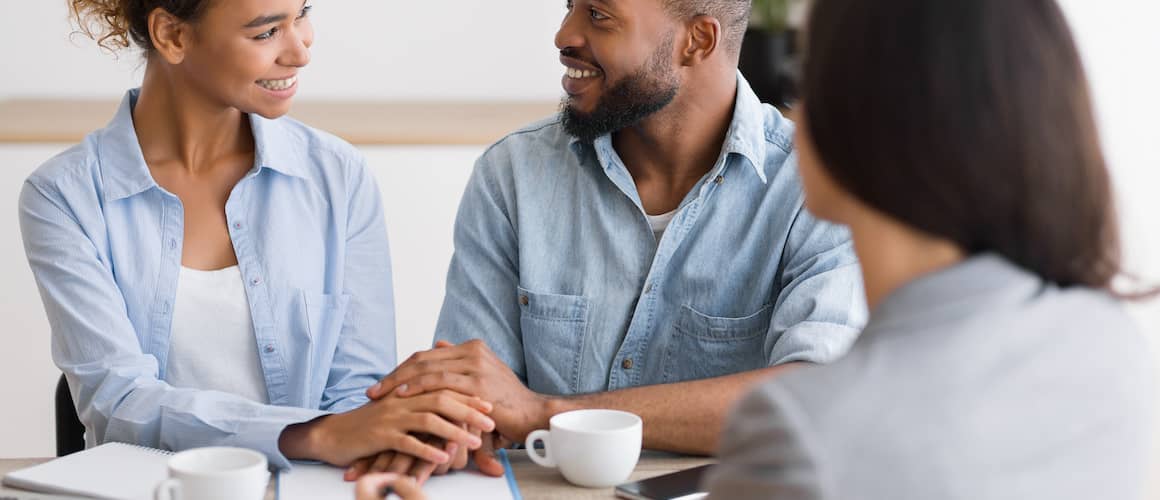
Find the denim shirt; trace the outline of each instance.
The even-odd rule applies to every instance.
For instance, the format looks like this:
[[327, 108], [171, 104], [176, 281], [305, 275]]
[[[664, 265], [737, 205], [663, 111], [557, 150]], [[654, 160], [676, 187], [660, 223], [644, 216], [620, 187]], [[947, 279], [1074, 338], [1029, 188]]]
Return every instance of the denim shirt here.
[[687, 196], [659, 242], [650, 228], [634, 182], [607, 135], [587, 144], [567, 136], [556, 118], [514, 132], [491, 147], [479, 158], [460, 207], [454, 233], [455, 248], [436, 337], [458, 342], [481, 337], [532, 390], [548, 394], [576, 394], [716, 377], [793, 361], [828, 362], [844, 354], [866, 320], [860, 275], [847, 230], [818, 221], [805, 211], [792, 143], [793, 125], [770, 106], [762, 104], [739, 73], [734, 115], [717, 163]]
[[222, 392], [173, 387], [164, 380], [183, 245], [184, 217], [181, 200], [154, 182], [139, 146], [131, 115], [139, 91], [128, 92], [110, 124], [41, 166], [23, 185], [18, 212], [26, 251], [51, 324], [53, 359], [67, 377], [90, 446], [112, 440], [172, 450], [213, 445], [241, 446], [264, 452], [276, 468], [290, 465], [277, 447], [280, 433], [287, 425], [357, 408], [367, 401], [363, 391], [396, 365], [392, 279], [383, 211], [379, 192], [362, 158], [351, 145], [286, 118], [271, 120], [249, 115], [256, 146], [254, 168], [233, 188], [225, 208], [229, 232], [244, 280], [269, 406]]

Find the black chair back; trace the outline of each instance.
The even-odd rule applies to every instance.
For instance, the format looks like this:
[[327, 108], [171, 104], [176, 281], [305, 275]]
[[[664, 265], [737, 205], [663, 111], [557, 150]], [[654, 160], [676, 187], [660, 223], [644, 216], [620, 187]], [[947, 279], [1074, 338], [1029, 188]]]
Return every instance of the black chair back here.
[[78, 417], [75, 406], [72, 400], [68, 384], [64, 375], [62, 374], [57, 384], [55, 396], [55, 410], [56, 444], [57, 456], [62, 457], [85, 449], [84, 435], [85, 429]]

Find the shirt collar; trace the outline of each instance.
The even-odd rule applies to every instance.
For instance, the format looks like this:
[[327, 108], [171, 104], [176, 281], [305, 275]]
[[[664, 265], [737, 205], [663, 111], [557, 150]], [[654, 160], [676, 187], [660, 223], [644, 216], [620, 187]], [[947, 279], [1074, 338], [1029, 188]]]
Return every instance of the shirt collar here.
[[[101, 166], [105, 197], [109, 200], [123, 199], [143, 192], [158, 186], [152, 176], [144, 159], [134, 126], [132, 113], [140, 93], [140, 89], [130, 89], [124, 96], [114, 116], [107, 126], [98, 133], [98, 156]], [[294, 158], [294, 151], [288, 145], [304, 140], [292, 131], [285, 129], [279, 121], [266, 119], [252, 113], [248, 114], [255, 143], [255, 171], [267, 168], [290, 176], [305, 177], [300, 159]]]
[[[737, 71], [737, 89], [733, 117], [726, 134], [726, 138], [722, 148], [722, 158], [732, 154], [737, 154], [747, 159], [762, 183], [768, 183], [764, 169], [766, 149], [765, 106], [756, 95], [741, 73]], [[575, 154], [582, 154], [585, 145], [589, 145], [594, 148], [605, 148], [612, 151], [611, 134], [606, 134], [597, 138], [590, 144], [585, 143], [574, 137], [569, 137], [569, 146]], [[604, 169], [612, 168], [610, 164], [603, 164]]]
[[922, 276], [902, 286], [884, 298], [872, 312], [866, 332], [898, 329], [915, 324], [922, 324], [930, 318], [948, 318], [974, 315], [980, 311], [993, 310], [1001, 305], [1020, 302], [1041, 292], [1050, 285], [1041, 278], [1011, 262], [1002, 256], [991, 252], [976, 254], [957, 264]]

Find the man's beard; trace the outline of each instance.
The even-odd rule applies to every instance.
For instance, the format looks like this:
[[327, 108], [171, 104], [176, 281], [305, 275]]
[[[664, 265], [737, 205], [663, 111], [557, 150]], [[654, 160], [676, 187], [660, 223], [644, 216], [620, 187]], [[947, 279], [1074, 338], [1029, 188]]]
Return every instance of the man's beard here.
[[598, 101], [594, 111], [590, 113], [580, 112], [573, 107], [570, 96], [561, 101], [561, 123], [566, 133], [584, 142], [590, 142], [601, 136], [635, 125], [645, 118], [663, 109], [675, 99], [680, 85], [670, 64], [674, 38], [671, 34], [667, 43], [663, 43], [638, 71], [613, 85]]

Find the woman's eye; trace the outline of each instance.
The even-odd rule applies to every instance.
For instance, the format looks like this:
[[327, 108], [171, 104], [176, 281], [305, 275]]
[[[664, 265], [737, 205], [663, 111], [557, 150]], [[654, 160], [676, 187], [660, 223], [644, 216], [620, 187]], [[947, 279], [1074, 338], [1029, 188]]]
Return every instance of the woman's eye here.
[[254, 37], [255, 40], [266, 40], [270, 39], [278, 32], [278, 28], [275, 27], [261, 34]]

